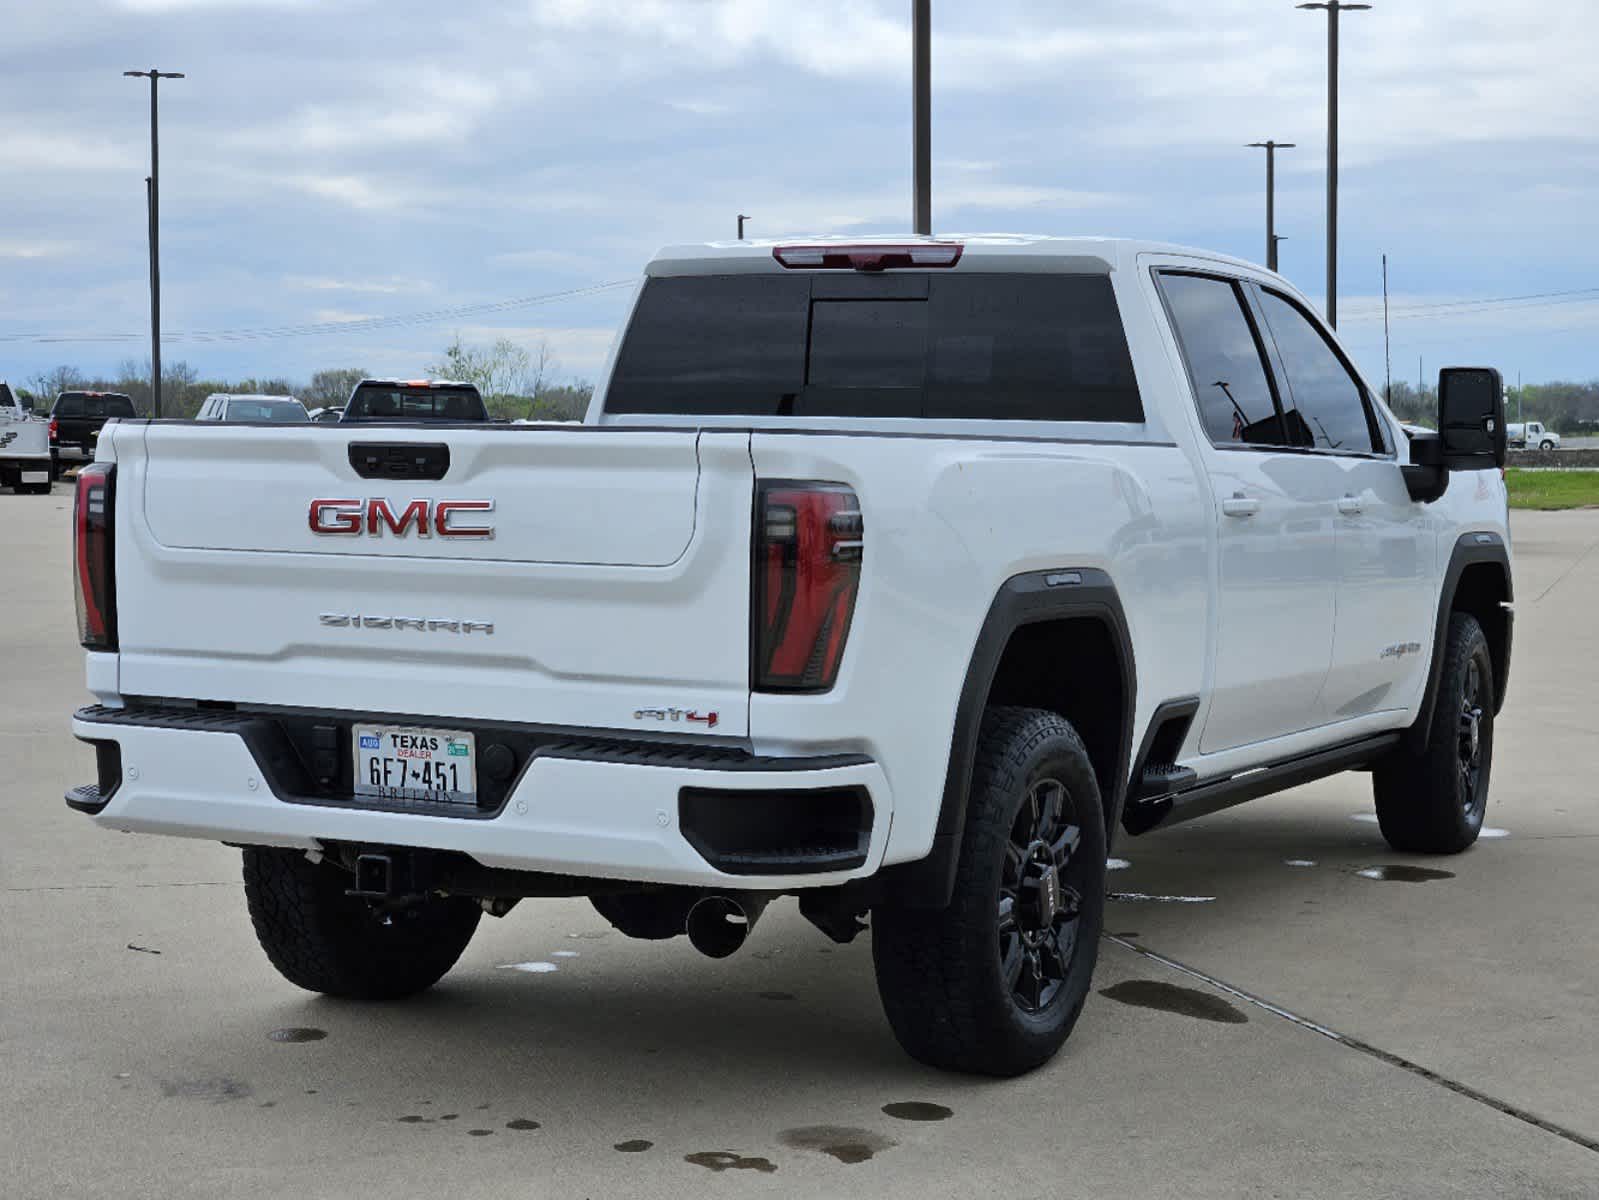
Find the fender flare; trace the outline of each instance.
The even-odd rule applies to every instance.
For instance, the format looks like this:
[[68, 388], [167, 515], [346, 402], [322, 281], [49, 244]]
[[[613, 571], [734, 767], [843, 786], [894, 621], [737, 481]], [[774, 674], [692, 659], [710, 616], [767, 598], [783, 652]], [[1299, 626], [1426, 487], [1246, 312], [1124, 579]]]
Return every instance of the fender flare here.
[[1066, 567], [1020, 574], [1007, 579], [995, 595], [977, 635], [957, 705], [939, 816], [931, 849], [924, 859], [890, 866], [879, 873], [883, 896], [897, 904], [921, 907], [944, 907], [952, 895], [982, 717], [1002, 657], [1013, 633], [1024, 626], [1054, 620], [1088, 618], [1104, 624], [1115, 646], [1122, 676], [1121, 738], [1109, 795], [1102, 795], [1108, 835], [1119, 821], [1126, 794], [1136, 700], [1136, 667], [1132, 640], [1124, 609], [1111, 576], [1099, 568]]
[[[1468, 567], [1484, 563], [1496, 565], [1503, 574], [1506, 604], [1514, 601], [1513, 582], [1508, 550], [1500, 534], [1490, 531], [1470, 531], [1459, 536], [1452, 551], [1440, 589], [1429, 675], [1417, 719], [1406, 733], [1404, 747], [1408, 752], [1419, 753], [1425, 746], [1435, 711], [1441, 682], [1451, 614], [1461, 579]], [[1502, 707], [1509, 674], [1512, 640], [1513, 612], [1508, 608], [1504, 610], [1505, 629], [1502, 653], [1495, 654], [1495, 713]]]

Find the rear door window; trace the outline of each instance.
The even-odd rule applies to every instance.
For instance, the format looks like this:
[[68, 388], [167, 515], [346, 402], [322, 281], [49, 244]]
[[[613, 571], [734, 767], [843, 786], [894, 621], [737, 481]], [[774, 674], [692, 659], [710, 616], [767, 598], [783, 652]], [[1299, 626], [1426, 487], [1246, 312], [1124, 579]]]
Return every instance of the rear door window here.
[[1290, 430], [1298, 432], [1297, 442], [1322, 450], [1369, 454], [1386, 448], [1371, 416], [1364, 389], [1322, 331], [1296, 304], [1275, 292], [1261, 288], [1258, 295], [1286, 377], [1287, 393], [1282, 400]]
[[1202, 422], [1213, 445], [1287, 445], [1261, 345], [1238, 284], [1223, 278], [1166, 271], [1160, 277], [1160, 283], [1187, 366]]
[[847, 276], [817, 275], [700, 276], [649, 280], [624, 340], [605, 407], [612, 412], [1142, 422], [1143, 411], [1122, 322], [1108, 277], [1008, 274]]

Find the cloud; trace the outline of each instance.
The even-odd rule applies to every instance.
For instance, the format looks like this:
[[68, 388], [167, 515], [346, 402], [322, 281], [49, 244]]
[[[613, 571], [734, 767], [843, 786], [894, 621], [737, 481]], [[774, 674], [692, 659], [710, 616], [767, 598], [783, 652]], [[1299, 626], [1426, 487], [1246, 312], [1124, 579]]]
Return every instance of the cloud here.
[[36, 132], [37, 126], [25, 130], [14, 127], [20, 123], [14, 115], [6, 122], [13, 127], [0, 131], [0, 170], [7, 174], [35, 171], [110, 171], [144, 164], [143, 158], [127, 146], [92, 137], [86, 137], [60, 132]]
[[424, 281], [400, 279], [376, 280], [358, 280], [323, 277], [289, 276], [283, 281], [287, 286], [298, 289], [316, 291], [335, 291], [377, 294], [417, 294], [431, 290], [432, 285]]
[[41, 259], [58, 258], [79, 253], [82, 248], [80, 243], [62, 240], [31, 240], [15, 238], [0, 238], [0, 258], [31, 259]]
[[313, 320], [318, 323], [350, 323], [370, 320], [379, 315], [367, 312], [353, 312], [346, 310], [324, 308], [313, 311]]

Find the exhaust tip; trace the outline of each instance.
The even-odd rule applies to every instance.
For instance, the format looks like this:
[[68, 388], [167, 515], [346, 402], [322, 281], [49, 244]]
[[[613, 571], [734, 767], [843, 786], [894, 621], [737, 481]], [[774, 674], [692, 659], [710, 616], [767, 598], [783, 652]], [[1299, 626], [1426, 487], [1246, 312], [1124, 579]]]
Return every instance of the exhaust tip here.
[[744, 944], [754, 923], [754, 916], [740, 903], [728, 897], [719, 895], [706, 897], [696, 902], [689, 910], [686, 925], [686, 931], [691, 944], [706, 956], [719, 959], [731, 956]]

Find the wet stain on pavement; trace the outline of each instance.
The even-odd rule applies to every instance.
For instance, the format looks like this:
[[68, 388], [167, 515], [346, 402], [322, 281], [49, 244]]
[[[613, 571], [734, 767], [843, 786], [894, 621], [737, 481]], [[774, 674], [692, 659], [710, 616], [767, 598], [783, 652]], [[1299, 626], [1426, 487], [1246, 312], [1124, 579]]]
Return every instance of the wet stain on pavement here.
[[1249, 1022], [1247, 1015], [1227, 1001], [1205, 992], [1156, 980], [1127, 980], [1099, 991], [1102, 996], [1133, 1006], [1174, 1013], [1219, 1023], [1240, 1024]]
[[758, 997], [765, 1000], [782, 1001], [794, 1000], [797, 997], [792, 993], [781, 991], [763, 991], [758, 993]]
[[1137, 939], [1140, 935], [1138, 931], [1115, 932], [1111, 936], [1127, 939]]
[[322, 1040], [328, 1036], [325, 1030], [313, 1027], [285, 1027], [270, 1031], [267, 1036], [270, 1041], [277, 1043], [304, 1043]]
[[437, 1118], [441, 1121], [452, 1121], [458, 1119], [459, 1114], [455, 1113], [448, 1113], [442, 1114]]
[[614, 1144], [613, 1149], [618, 1152], [625, 1153], [640, 1153], [653, 1148], [653, 1142], [642, 1139], [631, 1139]]
[[832, 1125], [816, 1125], [785, 1130], [780, 1136], [785, 1144], [796, 1149], [817, 1151], [828, 1155], [843, 1163], [853, 1165], [868, 1161], [876, 1154], [897, 1144], [891, 1139], [867, 1129]]
[[170, 1098], [185, 1098], [207, 1100], [220, 1103], [248, 1098], [253, 1095], [253, 1089], [249, 1083], [226, 1077], [182, 1080], [163, 1080], [160, 1085], [163, 1096]]
[[146, 954], [155, 955], [159, 956], [162, 952], [160, 950], [141, 946], [131, 943], [126, 945], [128, 950]]
[[475, 1128], [468, 1131], [469, 1136], [476, 1137], [482, 1137], [493, 1136], [494, 1130], [480, 1128]]
[[940, 1104], [920, 1101], [891, 1102], [881, 1108], [886, 1115], [900, 1120], [925, 1122], [946, 1120], [953, 1116], [953, 1110]]
[[507, 1122], [506, 1128], [511, 1130], [524, 1131], [538, 1130], [541, 1127], [539, 1122], [523, 1118], [518, 1118]]
[[701, 1166], [718, 1173], [730, 1170], [752, 1170], [762, 1173], [776, 1173], [777, 1166], [764, 1157], [743, 1156], [731, 1151], [705, 1151], [685, 1155], [683, 1160], [691, 1164]]
[[1374, 880], [1416, 883], [1455, 878], [1454, 872], [1431, 868], [1427, 868], [1401, 864], [1383, 864], [1385, 865], [1366, 867], [1358, 870], [1354, 873], [1360, 877]]
[[398, 1119], [400, 1123], [414, 1124], [431, 1123], [431, 1119], [419, 1114], [410, 1114], [399, 1118]]

